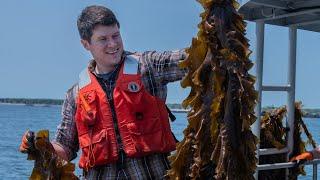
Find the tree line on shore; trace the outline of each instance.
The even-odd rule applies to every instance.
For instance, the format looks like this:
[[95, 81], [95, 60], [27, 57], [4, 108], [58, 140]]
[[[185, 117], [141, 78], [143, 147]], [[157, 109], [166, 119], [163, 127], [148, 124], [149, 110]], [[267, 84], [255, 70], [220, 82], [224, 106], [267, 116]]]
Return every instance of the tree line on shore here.
[[0, 98], [0, 103], [18, 104], [33, 105], [62, 105], [63, 101], [64, 100], [58, 99], [37, 99], [19, 98]]
[[[0, 103], [16, 104], [35, 105], [61, 105], [63, 104], [63, 100], [61, 99], [40, 99], [20, 98], [0, 98]], [[320, 118], [320, 109], [314, 109], [307, 108], [303, 109], [303, 116], [305, 117], [316, 118]], [[183, 109], [182, 105], [177, 103], [167, 103], [167, 106], [171, 109]], [[268, 107], [264, 107], [262, 111], [269, 111], [274, 109], [278, 107], [272, 106], [266, 106]]]

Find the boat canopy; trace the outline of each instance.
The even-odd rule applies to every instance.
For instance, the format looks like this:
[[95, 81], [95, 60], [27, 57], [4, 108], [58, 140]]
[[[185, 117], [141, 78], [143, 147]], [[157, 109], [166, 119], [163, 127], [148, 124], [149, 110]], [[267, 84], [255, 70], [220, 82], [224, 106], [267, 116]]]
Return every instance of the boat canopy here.
[[257, 21], [262, 20], [265, 24], [269, 24], [289, 27], [290, 26], [294, 26], [298, 29], [309, 30], [309, 31], [320, 32], [320, 0], [239, 0], [240, 6], [239, 12], [244, 15], [245, 19], [251, 21]]

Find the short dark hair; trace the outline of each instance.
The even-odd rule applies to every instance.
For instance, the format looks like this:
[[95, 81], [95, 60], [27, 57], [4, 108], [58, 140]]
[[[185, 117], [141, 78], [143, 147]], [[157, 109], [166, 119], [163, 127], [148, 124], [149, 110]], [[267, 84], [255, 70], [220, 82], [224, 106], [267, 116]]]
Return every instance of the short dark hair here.
[[94, 5], [90, 6], [89, 6], [84, 9], [83, 10], [78, 18], [77, 23], [78, 30], [81, 38], [90, 42], [91, 37], [94, 29], [97, 25], [103, 25], [108, 26], [117, 24], [117, 25], [120, 29], [120, 25], [114, 13], [109, 9], [103, 6]]

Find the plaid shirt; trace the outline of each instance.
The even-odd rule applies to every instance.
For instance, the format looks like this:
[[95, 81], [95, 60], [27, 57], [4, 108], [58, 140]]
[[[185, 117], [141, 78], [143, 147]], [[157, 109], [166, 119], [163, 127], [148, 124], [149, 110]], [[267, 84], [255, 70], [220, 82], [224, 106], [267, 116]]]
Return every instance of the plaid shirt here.
[[[135, 55], [139, 56], [139, 71], [142, 76], [142, 81], [146, 90], [151, 94], [165, 100], [167, 95], [167, 83], [181, 80], [187, 71], [178, 67], [178, 62], [182, 60], [186, 57], [184, 50], [179, 51], [168, 51], [161, 53], [150, 51], [143, 53], [135, 53]], [[120, 153], [120, 157], [118, 162], [113, 164], [106, 164], [105, 166], [92, 168], [86, 173], [85, 177], [88, 179], [114, 179], [118, 178], [123, 179], [161, 179], [164, 175], [169, 166], [166, 154], [155, 154], [140, 158], [126, 158], [124, 153]], [[75, 158], [76, 154], [79, 149], [79, 145], [75, 120], [76, 105], [75, 101], [78, 91], [78, 84], [75, 84], [72, 88], [68, 90], [65, 100], [62, 107], [62, 120], [57, 130], [55, 138], [53, 142], [63, 148], [67, 154], [68, 158], [71, 160]], [[107, 94], [109, 101], [113, 99], [112, 94], [119, 68], [118, 66], [115, 71], [106, 79], [100, 77], [96, 75], [100, 83], [100, 84]], [[89, 69], [94, 72], [95, 61], [91, 61], [89, 65]], [[127, 55], [128, 51], [124, 54]]]

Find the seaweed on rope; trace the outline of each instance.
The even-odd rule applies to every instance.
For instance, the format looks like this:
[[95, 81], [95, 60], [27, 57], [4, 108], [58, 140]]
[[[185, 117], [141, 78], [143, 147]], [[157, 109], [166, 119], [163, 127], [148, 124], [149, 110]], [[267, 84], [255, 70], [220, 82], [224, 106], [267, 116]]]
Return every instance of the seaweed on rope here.
[[197, 37], [192, 39], [191, 47], [187, 49], [188, 58], [181, 63], [180, 66], [188, 69], [188, 73], [181, 83], [182, 87], [191, 87], [191, 91], [189, 95], [182, 103], [184, 107], [190, 107], [191, 111], [188, 114], [188, 125], [184, 132], [184, 139], [177, 146], [177, 151], [170, 158], [172, 168], [168, 172], [168, 176], [172, 179], [239, 179], [244, 180], [253, 178], [257, 160], [255, 154], [257, 139], [252, 133], [250, 127], [255, 121], [254, 108], [256, 104], [257, 97], [257, 93], [254, 89], [255, 77], [249, 74], [249, 71], [253, 65], [249, 58], [250, 53], [248, 40], [245, 37], [245, 30], [246, 24], [243, 20], [243, 18], [235, 9], [239, 6], [235, 0], [198, 0], [205, 10], [201, 15], [202, 20], [199, 25], [199, 31]]
[[[286, 135], [287, 129], [283, 125], [283, 120], [287, 111], [286, 107], [281, 107], [274, 110], [266, 112], [265, 113], [261, 121], [260, 148], [275, 148], [280, 149], [286, 147]], [[302, 115], [303, 115], [301, 102], [296, 102], [295, 105], [294, 133], [294, 144], [293, 151], [289, 158], [289, 159], [302, 153], [306, 151], [306, 144], [310, 143], [314, 149], [316, 144], [302, 119]], [[277, 169], [273, 170], [267, 170], [259, 172], [259, 180], [264, 180], [285, 179], [286, 174], [285, 169]], [[269, 164], [285, 162], [287, 161], [287, 157], [286, 153], [282, 154], [259, 156], [259, 164]], [[304, 167], [303, 166], [299, 167], [290, 168], [289, 173], [288, 179], [296, 180], [298, 175], [305, 175]], [[306, 142], [302, 140], [301, 135], [303, 131], [306, 135], [308, 140]]]
[[[236, 10], [239, 4], [234, 0], [197, 0], [204, 7], [204, 12], [200, 15], [202, 19], [198, 26], [199, 30], [197, 36], [192, 39], [191, 45], [187, 50], [188, 58], [179, 64], [183, 68], [188, 69], [188, 73], [181, 82], [182, 87], [190, 87], [191, 91], [188, 97], [183, 101], [182, 105], [191, 109], [188, 115], [188, 125], [184, 132], [184, 139], [177, 146], [177, 151], [170, 156], [171, 166], [167, 174], [170, 179], [212, 179], [251, 180], [255, 171], [257, 162], [255, 151], [256, 151], [257, 138], [252, 133], [250, 127], [255, 121], [254, 109], [257, 99], [257, 93], [254, 89], [255, 77], [248, 73], [253, 65], [249, 58], [250, 53], [248, 41], [245, 37], [245, 23], [242, 16]], [[286, 112], [286, 108], [282, 107], [271, 113], [266, 113], [262, 119], [260, 148], [276, 148], [280, 149], [286, 146], [286, 134], [287, 130], [282, 124], [282, 120]], [[309, 142], [315, 148], [315, 143], [302, 120], [301, 103], [296, 103], [294, 137], [295, 143], [291, 157], [304, 152], [306, 143], [301, 140], [302, 128], [306, 134]], [[283, 170], [274, 170], [275, 175], [265, 170], [259, 173], [259, 179], [282, 179], [285, 175]], [[281, 154], [277, 156], [260, 156], [260, 163], [286, 162], [287, 156]], [[304, 174], [303, 167], [290, 169], [290, 179], [294, 179], [300, 174]]]

